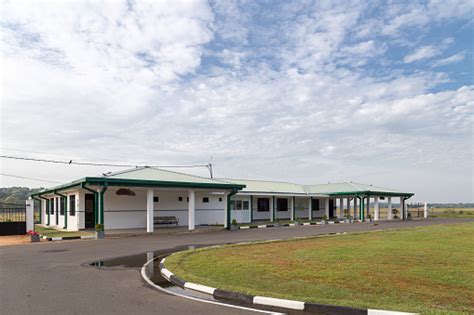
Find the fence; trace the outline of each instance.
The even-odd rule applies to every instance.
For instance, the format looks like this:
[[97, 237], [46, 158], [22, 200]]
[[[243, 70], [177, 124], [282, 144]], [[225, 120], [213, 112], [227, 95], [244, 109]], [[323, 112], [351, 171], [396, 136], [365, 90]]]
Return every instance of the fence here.
[[26, 209], [25, 205], [14, 204], [4, 203], [0, 203], [0, 235], [17, 235], [26, 234]]

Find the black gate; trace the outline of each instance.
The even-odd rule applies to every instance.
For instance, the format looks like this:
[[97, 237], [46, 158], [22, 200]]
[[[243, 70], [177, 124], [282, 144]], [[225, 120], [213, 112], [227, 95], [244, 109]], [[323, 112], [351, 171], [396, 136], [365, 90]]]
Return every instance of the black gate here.
[[20, 204], [0, 203], [0, 236], [11, 235], [22, 235], [26, 234], [26, 206]]

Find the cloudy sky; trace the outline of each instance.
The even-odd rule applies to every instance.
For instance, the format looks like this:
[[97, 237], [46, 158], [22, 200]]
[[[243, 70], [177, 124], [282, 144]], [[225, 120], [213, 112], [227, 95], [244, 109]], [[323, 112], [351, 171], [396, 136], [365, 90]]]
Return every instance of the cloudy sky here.
[[[416, 193], [414, 201], [473, 201], [473, 1], [393, 1], [352, 1], [111, 1], [2, 1], [1, 6], [1, 155], [112, 163], [126, 162], [149, 165], [209, 163], [211, 156], [217, 176], [293, 181], [301, 184], [350, 181], [379, 185]], [[117, 169], [109, 167], [66, 166], [1, 159], [1, 173], [61, 182]], [[0, 185], [47, 186], [51, 183], [0, 176]], [[188, 171], [206, 174], [205, 169]]]

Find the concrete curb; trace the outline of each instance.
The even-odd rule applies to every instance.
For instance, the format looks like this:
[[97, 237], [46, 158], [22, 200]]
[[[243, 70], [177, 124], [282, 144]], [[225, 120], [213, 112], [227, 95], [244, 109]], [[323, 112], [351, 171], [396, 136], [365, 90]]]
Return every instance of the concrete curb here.
[[[166, 258], [163, 258], [159, 264], [159, 269], [162, 276], [167, 280], [180, 288], [192, 290], [205, 294], [212, 295], [214, 299], [235, 303], [239, 305], [245, 305], [250, 306], [255, 305], [259, 305], [282, 308], [286, 309], [304, 311], [310, 313], [343, 315], [341, 314], [358, 315], [414, 315], [418, 313], [411, 313], [394, 311], [370, 309], [366, 309], [344, 306], [313, 303], [268, 297], [258, 296], [224, 290], [190, 282], [180, 278], [175, 275], [164, 266]], [[224, 246], [222, 245], [210, 246], [213, 248]], [[332, 233], [327, 235], [341, 234], [343, 233]], [[241, 244], [248, 244], [251, 242], [245, 242]]]
[[80, 236], [62, 237], [49, 237], [42, 235], [40, 235], [40, 238], [49, 241], [60, 241], [67, 240], [86, 239], [95, 239], [95, 236], [93, 235]]
[[[290, 227], [307, 226], [324, 225], [324, 223], [320, 221], [318, 222], [303, 222], [299, 224], [293, 223], [282, 223], [278, 224], [276, 223], [257, 225], [259, 224], [240, 226], [238, 226], [238, 229], [242, 230], [253, 229], [268, 228], [279, 227]], [[347, 223], [344, 221], [338, 221], [340, 222], [334, 221], [328, 221], [327, 224], [342, 224]]]

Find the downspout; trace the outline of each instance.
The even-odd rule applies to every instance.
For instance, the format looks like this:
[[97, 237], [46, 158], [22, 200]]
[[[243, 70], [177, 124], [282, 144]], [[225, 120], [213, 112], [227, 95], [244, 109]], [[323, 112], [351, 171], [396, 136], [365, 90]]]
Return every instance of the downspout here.
[[41, 196], [41, 194], [37, 196], [40, 197], [38, 198], [45, 200], [46, 202], [47, 219], [47, 226], [51, 225], [50, 224], [50, 215], [51, 211], [50, 206], [50, 200]]
[[237, 193], [239, 191], [234, 189], [227, 195], [227, 204], [226, 227], [227, 230], [230, 230], [231, 220], [231, 209], [230, 211], [231, 205], [231, 197]]
[[86, 186], [87, 183], [81, 183], [81, 188], [90, 192], [94, 194], [94, 224], [95, 226], [98, 222], [98, 192]]
[[108, 187], [107, 183], [105, 183], [101, 190], [99, 196], [100, 194], [100, 225], [101, 223], [104, 229], [104, 195]]
[[64, 229], [67, 229], [67, 219], [68, 215], [67, 210], [67, 195], [63, 195], [57, 192], [57, 190], [54, 190], [54, 194], [55, 194], [63, 198], [64, 216]]
[[41, 199], [36, 198], [35, 196], [31, 196], [32, 199], [40, 202], [39, 220], [39, 224], [42, 224], [42, 217], [41, 212], [42, 204]]
[[253, 221], [253, 195], [251, 195], [250, 198], [250, 223], [254, 222]]

